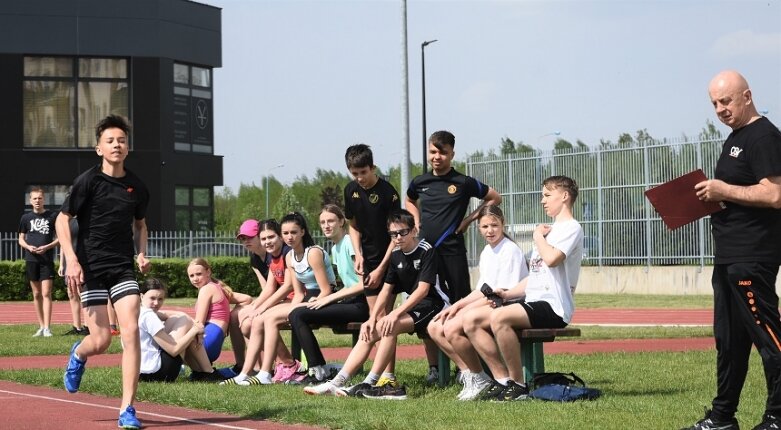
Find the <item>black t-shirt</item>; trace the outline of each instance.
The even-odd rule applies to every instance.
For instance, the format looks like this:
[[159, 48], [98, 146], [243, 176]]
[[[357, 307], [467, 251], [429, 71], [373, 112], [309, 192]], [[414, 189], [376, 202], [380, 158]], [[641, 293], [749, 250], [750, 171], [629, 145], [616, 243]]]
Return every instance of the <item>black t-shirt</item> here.
[[[25, 213], [21, 218], [19, 228], [19, 233], [25, 234], [25, 240], [29, 245], [36, 246], [43, 246], [52, 242], [55, 237], [55, 221], [58, 213], [46, 209], [45, 211], [39, 214], [32, 212]], [[53, 248], [42, 254], [34, 254], [24, 248], [24, 255], [25, 261], [36, 262], [43, 264], [49, 264], [53, 262], [54, 252]]]
[[387, 220], [390, 213], [394, 210], [400, 209], [400, 201], [398, 193], [393, 186], [382, 178], [378, 178], [377, 182], [371, 189], [364, 189], [354, 181], [347, 184], [344, 189], [345, 217], [350, 220], [355, 219], [357, 228], [361, 235], [361, 252], [365, 260], [370, 262], [371, 267], [377, 267], [384, 257], [390, 243], [390, 238], [387, 232]]
[[490, 187], [475, 179], [460, 173], [452, 168], [446, 175], [437, 176], [430, 172], [418, 176], [413, 179], [407, 191], [407, 195], [411, 200], [416, 201], [420, 212], [420, 235], [437, 248], [437, 252], [442, 255], [457, 255], [466, 253], [463, 234], [454, 233], [465, 216], [472, 197], [484, 199]]
[[114, 178], [103, 173], [99, 164], [76, 178], [62, 206], [61, 211], [77, 218], [79, 230], [77, 252], [79, 262], [87, 273], [101, 270], [111, 267], [133, 264], [134, 249], [133, 234], [133, 221], [145, 218], [149, 197], [148, 189], [138, 177], [126, 168], [124, 177]]
[[[776, 209], [745, 206], [725, 201], [726, 209], [715, 213], [711, 217], [715, 248], [715, 264], [758, 261], [781, 264], [781, 210]], [[766, 118], [762, 117], [754, 122], [730, 133], [724, 145], [715, 170], [715, 178], [732, 185], [747, 186], [758, 184], [761, 179], [781, 175], [781, 132]]]
[[410, 294], [418, 288], [420, 282], [428, 282], [430, 286], [427, 297], [440, 302], [447, 296], [441, 289], [438, 280], [437, 252], [433, 246], [424, 240], [421, 240], [413, 251], [406, 253], [397, 248], [392, 252], [388, 269], [385, 279], [385, 283], [393, 285], [393, 293], [398, 294], [403, 292]]

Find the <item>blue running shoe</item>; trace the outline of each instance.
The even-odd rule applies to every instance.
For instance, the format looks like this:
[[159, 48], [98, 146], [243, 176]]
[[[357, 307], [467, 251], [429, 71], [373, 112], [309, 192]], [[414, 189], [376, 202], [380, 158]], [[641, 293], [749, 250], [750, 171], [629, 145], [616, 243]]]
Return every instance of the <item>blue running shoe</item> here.
[[82, 361], [76, 357], [75, 350], [82, 341], [76, 341], [71, 350], [69, 359], [63, 378], [65, 387], [68, 392], [73, 393], [77, 392], [79, 388], [82, 376], [85, 370], [86, 360]]
[[141, 423], [136, 417], [136, 411], [132, 405], [129, 405], [124, 411], [120, 413], [118, 421], [118, 427], [124, 429], [131, 429], [136, 430], [141, 428]]

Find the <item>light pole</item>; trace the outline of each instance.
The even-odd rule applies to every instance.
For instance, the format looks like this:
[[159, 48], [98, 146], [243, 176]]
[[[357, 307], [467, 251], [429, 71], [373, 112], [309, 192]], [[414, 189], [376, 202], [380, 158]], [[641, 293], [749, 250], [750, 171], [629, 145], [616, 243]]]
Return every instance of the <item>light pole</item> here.
[[422, 81], [422, 125], [423, 149], [422, 168], [424, 175], [427, 170], [427, 148], [426, 115], [426, 101], [425, 78], [425, 47], [430, 44], [438, 41], [436, 40], [424, 41], [421, 45], [421, 59]]
[[268, 219], [269, 215], [269, 176], [270, 172], [278, 168], [280, 168], [284, 167], [284, 164], [280, 164], [273, 167], [268, 170], [265, 179], [265, 218]]

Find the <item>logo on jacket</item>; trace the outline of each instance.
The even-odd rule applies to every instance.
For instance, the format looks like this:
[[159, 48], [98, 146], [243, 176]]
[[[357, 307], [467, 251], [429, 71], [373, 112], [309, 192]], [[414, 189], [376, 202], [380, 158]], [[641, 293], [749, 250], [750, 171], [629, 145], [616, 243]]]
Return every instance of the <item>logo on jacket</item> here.
[[450, 185], [447, 189], [447, 190], [449, 194], [453, 194], [456, 193], [457, 189], [455, 185]]
[[369, 195], [369, 199], [370, 203], [375, 204], [379, 201], [379, 197], [376, 193], [372, 193]]
[[729, 155], [732, 157], [737, 158], [738, 158], [743, 149], [735, 146], [731, 147]]

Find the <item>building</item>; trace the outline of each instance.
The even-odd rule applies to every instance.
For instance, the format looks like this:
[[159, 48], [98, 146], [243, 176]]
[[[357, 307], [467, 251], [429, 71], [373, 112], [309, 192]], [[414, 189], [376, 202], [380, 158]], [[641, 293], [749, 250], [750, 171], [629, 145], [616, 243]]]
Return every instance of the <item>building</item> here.
[[111, 112], [128, 117], [133, 125], [127, 166], [145, 181], [153, 195], [146, 218], [150, 230], [211, 230], [213, 223], [213, 187], [223, 185], [222, 157], [214, 154], [213, 123], [213, 68], [221, 67], [221, 9], [187, 0], [27, 0], [0, 2], [0, 168], [3, 190], [0, 194], [0, 231], [16, 231], [21, 213], [28, 207], [26, 192], [32, 185], [41, 185], [47, 192], [47, 208], [59, 208], [74, 177], [100, 161], [95, 152], [94, 125]]

